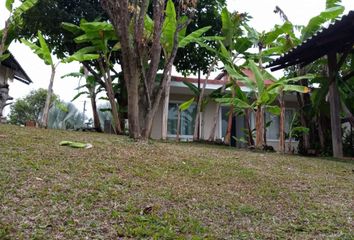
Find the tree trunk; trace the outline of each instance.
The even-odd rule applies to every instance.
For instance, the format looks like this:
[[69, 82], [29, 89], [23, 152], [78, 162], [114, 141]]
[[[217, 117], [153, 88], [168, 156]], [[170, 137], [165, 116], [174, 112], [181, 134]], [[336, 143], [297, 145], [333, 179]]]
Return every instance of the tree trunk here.
[[[102, 130], [101, 126], [97, 109], [96, 94], [96, 87], [94, 86], [89, 86], [89, 91], [91, 104], [93, 113], [94, 127], [97, 132], [102, 132]], [[87, 68], [83, 65], [85, 79], [87, 79], [89, 74], [89, 72]]]
[[48, 126], [48, 119], [50, 106], [53, 92], [54, 79], [55, 79], [56, 70], [55, 66], [52, 65], [51, 68], [52, 69], [51, 76], [47, 92], [47, 95], [45, 105], [43, 112], [41, 124], [43, 128], [47, 128]]
[[329, 89], [329, 93], [330, 93], [329, 97], [330, 107], [331, 122], [332, 140], [333, 152], [333, 156], [337, 158], [343, 158], [342, 135], [341, 129], [340, 112], [340, 98], [339, 94], [340, 94], [338, 89], [336, 77], [337, 73], [337, 61], [336, 54], [337, 53], [333, 52], [328, 55], [328, 75], [330, 84]]
[[321, 150], [324, 151], [325, 151], [325, 136], [322, 120], [320, 112], [317, 117], [318, 121], [317, 120], [318, 124], [318, 133], [320, 142]]
[[[111, 107], [111, 111], [113, 119], [113, 123], [115, 134], [121, 134], [122, 132], [118, 110], [113, 89], [112, 80], [109, 67], [104, 65], [102, 57], [98, 62], [99, 62], [100, 68], [104, 79], [106, 91], [107, 91], [107, 96], [109, 100]], [[108, 62], [106, 58], [105, 60], [105, 64], [109, 63]]]
[[249, 109], [245, 109], [245, 119], [248, 135], [248, 144], [249, 146], [253, 146], [255, 145], [253, 137], [252, 130], [250, 124], [250, 111]]
[[[297, 93], [297, 98], [300, 109], [300, 120], [301, 126], [308, 128], [309, 128], [310, 124], [310, 120], [309, 119], [308, 120], [306, 115], [305, 108], [312, 104], [308, 93]], [[303, 148], [305, 155], [311, 147], [310, 141], [310, 137], [309, 133], [304, 133], [302, 134]], [[306, 74], [306, 70], [304, 68], [300, 68], [298, 71], [298, 76], [302, 76]], [[308, 81], [306, 80], [300, 80], [300, 85], [308, 87]]]
[[96, 94], [93, 92], [96, 90], [92, 90], [90, 94], [90, 98], [92, 107], [94, 123], [94, 127], [97, 132], [102, 132], [102, 130], [101, 126], [97, 109]]
[[284, 93], [282, 90], [279, 97], [280, 108], [281, 110], [280, 115], [279, 134], [280, 132], [279, 141], [279, 149], [281, 153], [285, 153], [285, 128], [284, 124], [285, 120], [285, 106], [284, 97]]
[[220, 104], [218, 103], [217, 102], [215, 112], [214, 114], [213, 123], [210, 135], [208, 141], [212, 142], [215, 141], [216, 137], [215, 138], [216, 129], [219, 117], [220, 109]]
[[257, 108], [256, 115], [256, 148], [262, 149], [261, 148], [263, 147], [264, 141], [263, 143], [264, 137], [264, 111], [262, 106], [258, 106]]
[[117, 105], [114, 94], [113, 89], [112, 83], [110, 77], [108, 77], [105, 82], [106, 86], [107, 94], [111, 107], [113, 122], [114, 130], [116, 134], [121, 134], [122, 132], [122, 128], [121, 128], [119, 115]]
[[196, 115], [195, 124], [194, 128], [193, 141], [198, 141], [200, 137], [200, 131], [197, 130], [200, 128], [201, 111], [205, 90], [211, 73], [214, 68], [215, 64], [216, 64], [216, 60], [214, 60], [208, 70], [207, 75], [203, 83], [203, 86], [200, 93], [198, 100], [197, 110]]
[[162, 124], [161, 126], [162, 136], [162, 140], [166, 140], [167, 139], [168, 123], [168, 117], [169, 105], [170, 95], [171, 77], [171, 71], [170, 71], [166, 85], [166, 89], [164, 95], [165, 93], [163, 104]]
[[10, 20], [8, 19], [5, 23], [5, 27], [4, 27], [1, 40], [0, 49], [0, 58], [1, 58], [6, 49], [5, 50], [6, 46], [6, 42], [8, 34], [8, 32], [10, 25]]

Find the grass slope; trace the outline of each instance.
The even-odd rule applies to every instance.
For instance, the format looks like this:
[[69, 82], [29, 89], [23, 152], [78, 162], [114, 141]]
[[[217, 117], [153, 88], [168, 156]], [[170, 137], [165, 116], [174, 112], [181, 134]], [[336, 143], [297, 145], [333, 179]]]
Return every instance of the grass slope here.
[[[100, 134], [69, 132], [24, 128], [0, 125], [0, 239], [136, 239], [144, 238], [167, 239], [342, 239], [354, 239], [354, 202], [354, 167], [353, 163], [274, 154], [250, 153], [229, 148], [191, 144], [159, 143], [136, 143], [127, 138]], [[58, 143], [63, 140], [91, 142], [95, 148], [87, 150], [60, 147]]]

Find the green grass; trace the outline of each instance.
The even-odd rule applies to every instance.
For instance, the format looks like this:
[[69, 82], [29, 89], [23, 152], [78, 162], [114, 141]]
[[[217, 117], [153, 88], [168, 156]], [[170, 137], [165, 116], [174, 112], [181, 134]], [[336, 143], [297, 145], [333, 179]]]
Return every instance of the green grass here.
[[[255, 153], [211, 145], [164, 143], [157, 142], [137, 143], [127, 138], [101, 134], [44, 130], [0, 125], [0, 239], [212, 239], [354, 239], [354, 163], [348, 162], [274, 154]], [[95, 146], [88, 150], [58, 146], [61, 140], [88, 142]]]

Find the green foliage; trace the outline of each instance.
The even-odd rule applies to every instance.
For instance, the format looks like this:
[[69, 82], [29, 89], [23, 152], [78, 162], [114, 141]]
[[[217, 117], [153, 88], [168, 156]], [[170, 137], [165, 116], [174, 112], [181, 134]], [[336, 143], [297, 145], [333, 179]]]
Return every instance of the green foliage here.
[[180, 105], [179, 104], [179, 109], [180, 111], [184, 111], [186, 110], [194, 103], [195, 99], [194, 97], [189, 100], [185, 102]]
[[[214, 53], [207, 48], [213, 49], [217, 44], [214, 39], [208, 39], [202, 36], [201, 38], [202, 43], [196, 42], [192, 42], [184, 47], [178, 50], [176, 58], [174, 64], [179, 72], [183, 73], [183, 75], [195, 74], [200, 71], [202, 74], [206, 74], [215, 57]], [[199, 29], [210, 26], [212, 28], [208, 31], [208, 35], [213, 36], [221, 36], [221, 19], [220, 15], [221, 11], [226, 5], [225, 0], [198, 0], [196, 10], [195, 8], [196, 14], [192, 21], [185, 30], [180, 33], [184, 36], [187, 36], [193, 32]]]
[[54, 66], [53, 59], [52, 61], [51, 51], [48, 46], [43, 36], [39, 30], [38, 33], [39, 46], [30, 42], [25, 39], [21, 39], [21, 42], [31, 48], [35, 54], [43, 60], [45, 64], [49, 65]]
[[13, 8], [13, 6], [14, 0], [6, 0], [6, 1], [5, 5], [9, 12], [10, 11], [11, 12]]
[[[47, 95], [47, 90], [42, 89], [38, 89], [29, 93], [29, 94], [22, 99], [17, 99], [14, 103], [10, 108], [9, 123], [19, 125], [24, 125], [28, 121], [32, 121], [39, 122], [45, 103]], [[51, 103], [52, 102], [53, 104], [58, 97], [59, 96], [53, 95]]]
[[172, 0], [168, 0], [165, 12], [166, 16], [165, 15], [165, 20], [163, 24], [163, 31], [161, 37], [161, 43], [167, 57], [169, 57], [172, 51], [174, 42], [174, 35], [176, 31], [177, 27], [176, 12], [174, 4]]
[[[95, 60], [100, 58], [101, 52], [108, 61], [111, 53], [120, 49], [120, 43], [116, 41], [118, 41], [115, 31], [111, 23], [105, 22], [91, 22], [81, 21], [79, 26], [69, 23], [62, 23], [62, 27], [68, 31], [72, 32], [76, 37], [74, 40], [78, 46], [85, 46], [78, 50], [70, 56], [65, 59], [64, 58], [64, 62], [69, 62], [76, 61], [81, 62]], [[110, 44], [114, 42], [114, 45]], [[89, 44], [89, 46], [86, 45]]]
[[[342, 6], [335, 6], [330, 8], [329, 8], [322, 12], [317, 16], [312, 18], [307, 25], [302, 31], [301, 34], [302, 34], [301, 39], [303, 40], [307, 39], [320, 29], [324, 23], [335, 19], [339, 16], [344, 12], [344, 7]], [[332, 5], [328, 5], [326, 6], [330, 6]]]
[[76, 25], [80, 23], [81, 19], [85, 19], [89, 22], [94, 21], [103, 21], [107, 19], [106, 15], [103, 11], [99, 0], [41, 0], [32, 8], [27, 12], [23, 14], [23, 27], [18, 30], [16, 26], [16, 31], [21, 38], [30, 39], [40, 30], [46, 38], [46, 41], [49, 47], [58, 58], [64, 58], [66, 55], [74, 53], [77, 49], [76, 44], [72, 41], [73, 37], [72, 33], [63, 29], [60, 25], [64, 22], [70, 23]]

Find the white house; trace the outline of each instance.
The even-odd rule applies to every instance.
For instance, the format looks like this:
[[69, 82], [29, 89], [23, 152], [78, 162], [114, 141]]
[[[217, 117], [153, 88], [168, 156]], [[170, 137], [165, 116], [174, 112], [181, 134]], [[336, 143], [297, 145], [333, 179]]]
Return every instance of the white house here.
[[[176, 137], [177, 123], [178, 104], [186, 101], [190, 99], [194, 96], [192, 91], [182, 81], [187, 81], [197, 86], [199, 80], [194, 78], [172, 77], [170, 89], [170, 99], [168, 107], [168, 119], [167, 124], [163, 124], [163, 103], [161, 104], [154, 120], [152, 135], [152, 139], [161, 139], [164, 134], [167, 138], [172, 139]], [[194, 125], [195, 120], [196, 104], [193, 104], [189, 109], [181, 113], [180, 136], [182, 140], [188, 141], [193, 139]], [[201, 117], [200, 138], [204, 140], [208, 140], [213, 126], [215, 113], [217, 109], [216, 103], [210, 102], [206, 107]], [[267, 130], [267, 144], [274, 147], [274, 149], [278, 149], [279, 141], [279, 117], [266, 112], [265, 120], [267, 122], [271, 121], [271, 124]], [[223, 139], [226, 133], [228, 122], [228, 115], [230, 107], [226, 106], [221, 106], [218, 115], [217, 127], [215, 135], [217, 139]], [[297, 99], [295, 94], [288, 94], [285, 96], [286, 104], [286, 108], [285, 131], [288, 132], [293, 115], [297, 108]], [[245, 135], [245, 118], [242, 116], [238, 116], [233, 119], [233, 126], [232, 135], [237, 139], [242, 139]], [[206, 95], [221, 87], [227, 82], [226, 76], [219, 80], [209, 80], [206, 89]], [[255, 119], [254, 114], [251, 114], [250, 124], [252, 129], [255, 127]], [[250, 90], [239, 82], [242, 91], [246, 92]], [[237, 145], [232, 137], [232, 143], [242, 148], [243, 144], [239, 140]], [[297, 147], [297, 142], [294, 142], [292, 146], [295, 148]], [[252, 75], [251, 71], [246, 71], [245, 74]], [[271, 84], [271, 80], [267, 80], [265, 84]], [[201, 79], [201, 86], [205, 79]]]

